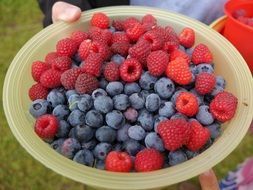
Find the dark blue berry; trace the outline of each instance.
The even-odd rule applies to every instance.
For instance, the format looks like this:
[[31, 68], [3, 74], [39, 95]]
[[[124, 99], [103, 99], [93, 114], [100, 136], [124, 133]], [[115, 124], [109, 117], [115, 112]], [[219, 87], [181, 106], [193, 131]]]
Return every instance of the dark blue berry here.
[[196, 66], [197, 68], [196, 67], [198, 74], [199, 74], [203, 72], [213, 73], [214, 71], [214, 69], [211, 64], [207, 64], [203, 63], [205, 64], [200, 64]]
[[93, 100], [94, 100], [100, 96], [107, 96], [107, 92], [103, 89], [101, 88], [99, 88], [97, 89], [92, 92], [92, 96]]
[[218, 86], [224, 89], [226, 85], [226, 83], [225, 79], [221, 76], [216, 76], [216, 86]]
[[94, 161], [94, 157], [91, 151], [87, 149], [83, 149], [79, 151], [75, 154], [75, 155], [73, 159], [76, 162], [87, 166], [91, 166], [89, 167], [93, 166]]
[[133, 125], [135, 126], [131, 126], [128, 130], [128, 136], [133, 139], [135, 140], [139, 140], [137, 141], [144, 139], [146, 135], [146, 133], [144, 129], [140, 126], [138, 125]]
[[80, 102], [81, 98], [78, 94], [72, 94], [74, 95], [70, 95], [68, 99], [69, 110], [70, 109], [72, 111], [76, 109], [78, 109], [78, 105], [77, 107], [79, 100]]
[[114, 129], [118, 129], [122, 126], [123, 126], [125, 122], [125, 118], [121, 112], [117, 110], [113, 110], [112, 112], [107, 113], [105, 119], [108, 126], [114, 128]]
[[179, 164], [183, 162], [187, 161], [187, 157], [185, 153], [181, 150], [176, 150], [178, 151], [173, 151], [169, 152], [168, 156], [169, 160], [169, 164], [172, 166]]
[[72, 58], [73, 61], [79, 66], [82, 60], [77, 52]]
[[112, 33], [116, 32], [116, 29], [112, 26], [109, 27], [111, 28], [107, 29]]
[[64, 120], [60, 120], [59, 123], [58, 131], [57, 132], [56, 137], [61, 138], [67, 137], [69, 133], [71, 128], [70, 124], [66, 121]]
[[122, 93], [123, 92], [123, 88], [124, 88], [122, 83], [117, 81], [112, 81], [114, 82], [108, 82], [110, 83], [106, 86], [106, 90], [107, 92], [110, 96], [114, 96]]
[[141, 76], [140, 80], [139, 81], [139, 85], [140, 85], [142, 89], [148, 90], [153, 89], [155, 84], [157, 80], [157, 78], [152, 75], [147, 71], [148, 72], [144, 72]]
[[74, 90], [68, 90], [68, 92], [67, 90], [65, 94], [67, 98], [68, 100], [70, 96], [76, 94], [77, 96], [77, 92]]
[[54, 89], [50, 91], [47, 97], [47, 101], [54, 107], [55, 107], [60, 104], [65, 104], [65, 100], [66, 101], [64, 93], [61, 92], [61, 91], [57, 89]]
[[100, 78], [102, 79], [99, 79], [99, 87], [105, 90], [107, 85], [108, 85], [109, 82], [104, 78]]
[[129, 83], [125, 84], [124, 91], [125, 94], [130, 95], [134, 93], [139, 93], [141, 90], [140, 86], [136, 83], [134, 81], [133, 83]]
[[124, 115], [127, 121], [128, 121], [131, 123], [137, 122], [136, 121], [138, 117], [138, 113], [136, 109], [135, 111], [135, 109], [130, 107], [130, 108], [127, 109], [124, 113]]
[[86, 94], [83, 95], [79, 97], [81, 98], [80, 101], [78, 101], [77, 105], [78, 109], [84, 112], [85, 112], [89, 111], [92, 107], [93, 105], [93, 101], [90, 95]]
[[159, 96], [157, 94], [151, 93], [153, 94], [148, 95], [146, 99], [145, 105], [146, 109], [150, 112], [154, 112], [158, 110], [160, 106], [160, 101], [161, 101]]
[[122, 151], [123, 147], [123, 145], [124, 144], [118, 143], [114, 145], [113, 148], [114, 151]]
[[188, 150], [186, 150], [184, 151], [187, 156], [188, 159], [190, 159], [195, 157], [200, 154], [197, 152], [192, 151]]
[[87, 125], [79, 125], [75, 127], [75, 131], [76, 135], [75, 134], [76, 138], [80, 141], [78, 142], [86, 142], [90, 141], [93, 137], [95, 132], [94, 129]]
[[117, 131], [117, 141], [124, 142], [128, 140], [129, 140], [128, 131], [128, 129], [132, 126], [128, 124], [126, 124], [124, 125], [119, 129]]
[[64, 142], [65, 139], [61, 138], [59, 139], [58, 139], [52, 142], [50, 145], [53, 149], [59, 153], [61, 153], [62, 146]]
[[103, 142], [112, 143], [116, 138], [116, 131], [112, 129], [113, 128], [107, 126], [103, 126], [96, 130], [96, 134], [95, 135], [97, 140], [101, 142]]
[[153, 128], [154, 123], [154, 119], [153, 115], [149, 112], [146, 110], [144, 109], [140, 111], [137, 121], [139, 122], [143, 129], [145, 129], [147, 131], [151, 131]]
[[186, 48], [186, 50], [185, 50], [187, 54], [191, 57], [193, 50], [193, 48]]
[[187, 122], [188, 118], [188, 117], [183, 114], [179, 112], [175, 113], [173, 116], [172, 115], [170, 119], [178, 119], [176, 118], [185, 119]]
[[211, 138], [214, 139], [215, 139], [220, 136], [222, 131], [221, 132], [220, 124], [216, 123], [213, 123], [213, 124], [206, 126], [209, 130], [211, 134]]
[[52, 112], [55, 117], [57, 117], [58, 120], [60, 120], [64, 119], [69, 115], [70, 111], [66, 105], [62, 105], [60, 104], [56, 106], [53, 110], [53, 112]]
[[48, 113], [49, 111], [50, 113], [51, 107], [51, 106], [48, 101], [42, 99], [38, 99], [34, 101], [33, 101], [30, 107], [29, 111], [32, 116], [36, 118]]
[[84, 124], [85, 120], [85, 114], [79, 110], [73, 110], [68, 117], [67, 121], [69, 122], [71, 126], [75, 126]]
[[97, 144], [93, 151], [94, 156], [98, 159], [102, 160], [106, 160], [105, 159], [107, 155], [111, 150], [112, 149], [112, 145], [111, 145], [107, 143], [101, 143]]
[[82, 142], [82, 144], [81, 145], [83, 149], [86, 149], [93, 150], [98, 143], [99, 142], [95, 139], [93, 139], [87, 142]]
[[141, 149], [141, 145], [138, 141], [131, 139], [128, 140], [123, 143], [123, 149], [127, 152], [132, 156], [135, 156]]
[[165, 150], [164, 147], [162, 140], [155, 132], [151, 132], [147, 134], [145, 138], [145, 144], [147, 148], [154, 148], [158, 150], [159, 151], [163, 151]]
[[220, 86], [216, 85], [210, 95], [212, 96], [216, 96], [219, 92], [223, 92], [224, 90], [225, 89]]
[[173, 82], [168, 78], [162, 77], [164, 78], [160, 78], [155, 84], [154, 89], [157, 94], [163, 99], [167, 99], [167, 98], [171, 97], [175, 90], [175, 86]]
[[130, 105], [128, 96], [124, 94], [118, 94], [120, 95], [115, 95], [113, 98], [114, 109], [115, 108], [117, 110], [123, 111], [127, 109], [128, 106], [129, 108], [129, 104]]
[[169, 118], [175, 113], [175, 108], [172, 102], [165, 102], [161, 104], [159, 110], [159, 115], [162, 116]]
[[102, 170], [106, 169], [105, 168], [105, 165], [104, 160], [96, 160], [95, 164], [95, 168]]
[[144, 108], [145, 102], [145, 98], [140, 94], [142, 93], [135, 93], [133, 94], [129, 97], [129, 99], [130, 103], [133, 108], [138, 110]]
[[196, 116], [196, 118], [201, 124], [205, 125], [209, 125], [213, 123], [214, 122], [214, 118], [210, 112], [209, 111], [209, 106], [205, 105], [203, 105], [199, 107], [199, 110]]
[[69, 138], [65, 140], [62, 146], [61, 150], [61, 154], [70, 159], [72, 159], [77, 151], [79, 151], [81, 147], [79, 143], [76, 139], [73, 138]]
[[116, 62], [114, 63], [121, 64], [125, 59], [125, 58], [119, 54], [116, 54], [111, 57], [111, 61]]
[[91, 110], [88, 112], [87, 113], [85, 117], [85, 123], [90, 126], [96, 128], [98, 128], [102, 126], [103, 124], [103, 115], [99, 112], [96, 110]]
[[108, 96], [101, 96], [97, 97], [94, 101], [94, 108], [98, 111], [105, 114], [113, 110], [113, 100]]
[[141, 96], [144, 98], [145, 101], [147, 97], [150, 93], [148, 90], [143, 90], [139, 93], [140, 95]]

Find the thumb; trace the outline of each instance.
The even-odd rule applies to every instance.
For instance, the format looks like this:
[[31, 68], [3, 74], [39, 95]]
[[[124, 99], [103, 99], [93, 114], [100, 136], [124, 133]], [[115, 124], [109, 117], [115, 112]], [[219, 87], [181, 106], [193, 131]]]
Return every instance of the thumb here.
[[81, 9], [79, 7], [72, 5], [71, 4], [59, 1], [54, 4], [52, 8], [52, 18], [53, 22], [59, 21], [59, 20], [67, 22], [73, 22], [79, 19], [81, 15]]
[[205, 172], [199, 176], [199, 179], [202, 190], [219, 190], [219, 187], [217, 179], [214, 172], [212, 171], [214, 170], [209, 170]]

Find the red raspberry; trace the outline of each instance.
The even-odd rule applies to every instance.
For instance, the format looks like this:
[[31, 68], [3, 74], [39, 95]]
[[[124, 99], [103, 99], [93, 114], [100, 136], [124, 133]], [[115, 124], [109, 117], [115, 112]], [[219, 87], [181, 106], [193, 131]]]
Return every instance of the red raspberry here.
[[57, 70], [51, 69], [50, 69], [46, 71], [41, 75], [40, 80], [40, 82], [44, 87], [49, 88], [55, 88], [61, 86], [61, 82], [60, 80], [61, 76], [61, 72]]
[[159, 50], [157, 51], [155, 51], [151, 52], [147, 58], [147, 66], [150, 73], [154, 76], [161, 76], [165, 71], [169, 62], [169, 56], [165, 51]]
[[39, 99], [46, 99], [49, 92], [48, 93], [48, 89], [43, 86], [39, 83], [32, 85], [29, 90], [29, 96], [32, 101]]
[[37, 118], [34, 129], [36, 134], [41, 138], [47, 140], [45, 139], [49, 139], [54, 138], [54, 137], [57, 132], [58, 128], [58, 121], [57, 119], [54, 115], [48, 114], [44, 115], [43, 115], [38, 118]]
[[155, 33], [157, 33], [160, 37], [161, 35], [161, 37], [164, 42], [168, 41], [168, 35], [166, 31], [164, 30], [166, 29], [160, 26], [157, 26], [150, 31], [153, 31]]
[[112, 25], [117, 31], [123, 31], [124, 29], [124, 21], [120, 20], [113, 20]]
[[193, 29], [187, 27], [183, 29], [179, 35], [179, 38], [180, 44], [186, 48], [190, 48], [194, 45], [195, 41], [195, 33]]
[[111, 49], [114, 54], [119, 54], [123, 56], [126, 56], [128, 53], [128, 51], [130, 47], [130, 43], [126, 42], [116, 42], [112, 44]]
[[177, 96], [176, 101], [176, 110], [181, 113], [187, 116], [191, 117], [195, 115], [198, 111], [199, 104], [198, 106], [198, 101], [197, 97], [193, 94], [189, 92], [182, 92]]
[[67, 56], [71, 57], [72, 56], [76, 53], [77, 49], [77, 45], [75, 41], [73, 39], [67, 38], [65, 38], [57, 42], [56, 49], [58, 54], [61, 55]]
[[166, 26], [165, 29], [166, 36], [165, 41], [174, 41], [179, 43], [179, 39], [176, 32], [175, 32], [174, 28], [170, 26]]
[[92, 17], [90, 22], [91, 26], [100, 27], [98, 28], [105, 29], [109, 27], [109, 22], [110, 22], [109, 18], [106, 14], [99, 12], [98, 13], [94, 13]]
[[87, 39], [88, 39], [88, 33], [81, 31], [74, 31], [71, 35], [71, 37], [69, 37], [75, 41], [77, 45], [80, 45], [82, 42], [83, 41]]
[[143, 40], [144, 39], [150, 43], [151, 45], [151, 50], [153, 51], [162, 49], [164, 44], [163, 40], [161, 36], [158, 35], [160, 34], [153, 32], [155, 31], [150, 31], [146, 32], [143, 36]]
[[94, 53], [93, 53], [89, 55], [86, 60], [84, 64], [81, 69], [82, 69], [83, 72], [90, 74], [97, 77], [100, 76], [101, 72], [101, 71], [103, 60], [100, 54]]
[[206, 144], [210, 137], [210, 130], [209, 132], [208, 128], [203, 127], [198, 121], [194, 120], [190, 122], [192, 132], [188, 142], [187, 142], [186, 146], [189, 150], [193, 151], [197, 151], [201, 148]]
[[214, 88], [216, 83], [216, 79], [214, 75], [210, 73], [205, 72], [201, 72], [203, 73], [198, 74], [196, 78], [195, 84], [195, 88], [197, 92], [201, 95], [204, 95], [210, 93]]
[[130, 17], [126, 19], [123, 21], [123, 25], [125, 32], [128, 28], [132, 28], [134, 25], [138, 24], [141, 24], [139, 20], [134, 17]]
[[219, 121], [221, 122], [225, 122], [233, 118], [235, 114], [237, 108], [238, 100], [233, 94], [224, 91], [217, 94], [211, 102], [210, 105], [210, 111], [215, 118]]
[[113, 151], [107, 155], [105, 162], [105, 169], [109, 171], [120, 172], [130, 172], [133, 166], [132, 160], [130, 156], [125, 152], [121, 152]]
[[124, 32], [115, 32], [114, 34], [113, 32], [112, 39], [112, 43], [121, 42], [125, 42], [129, 43], [130, 41], [126, 33]]
[[162, 154], [157, 150], [155, 149], [150, 149], [146, 148], [137, 153], [135, 160], [135, 170], [138, 172], [147, 172], [161, 169], [163, 166], [164, 162], [164, 158]]
[[71, 58], [70, 58], [67, 56], [60, 56], [62, 57], [58, 57], [54, 59], [50, 62], [52, 66], [52, 70], [53, 69], [61, 71], [65, 71], [71, 68], [72, 64], [72, 62]]
[[180, 57], [170, 62], [169, 63], [167, 67], [166, 72], [167, 77], [179, 84], [181, 85], [185, 85], [189, 84], [192, 80], [192, 74], [188, 64], [187, 64], [186, 60]]
[[161, 121], [158, 125], [158, 132], [162, 139], [164, 144], [165, 148], [170, 151], [174, 151], [181, 147], [187, 143], [190, 137], [191, 133], [191, 129], [189, 123], [182, 119], [176, 118], [178, 119], [165, 120]]
[[36, 61], [32, 63], [32, 69], [31, 67], [32, 76], [35, 81], [39, 82], [41, 76], [46, 70], [50, 69], [50, 64], [39, 61]]
[[179, 48], [179, 46], [178, 42], [172, 41], [168, 41], [164, 43], [163, 50], [169, 53], [170, 53]]
[[179, 57], [181, 57], [185, 59], [188, 64], [190, 64], [190, 60], [191, 62], [189, 55], [184, 52], [178, 49], [176, 49], [170, 53], [170, 61], [172, 61], [178, 58]]
[[75, 87], [75, 83], [78, 77], [82, 72], [80, 68], [74, 68], [70, 69], [64, 72], [61, 76], [61, 83], [64, 87], [64, 88], [68, 90], [76, 88]]
[[133, 58], [127, 58], [120, 66], [120, 76], [123, 81], [128, 82], [132, 82], [136, 81], [140, 78], [142, 71], [142, 67], [140, 63], [139, 63], [137, 59]]
[[152, 14], [148, 14], [143, 17], [141, 23], [142, 21], [142, 24], [146, 31], [148, 31], [155, 27], [157, 25], [157, 21], [154, 16], [150, 15]]
[[213, 57], [211, 52], [207, 46], [203, 44], [200, 44], [196, 46], [193, 51], [192, 56], [192, 62], [197, 65], [197, 64], [204, 63], [211, 63], [213, 61]]
[[97, 41], [104, 44], [110, 45], [112, 40], [112, 34], [109, 30], [105, 29], [103, 29], [96, 27], [91, 27], [89, 31], [89, 35], [90, 37], [93, 41]]
[[128, 37], [131, 41], [136, 42], [145, 31], [142, 25], [138, 23], [139, 24], [136, 24], [132, 27], [127, 29], [126, 32], [126, 33]]
[[50, 63], [50, 61], [60, 56], [58, 54], [57, 52], [50, 52], [46, 55], [45, 60], [45, 62], [48, 63]]
[[97, 79], [93, 76], [89, 74], [83, 73], [84, 74], [80, 74], [77, 79], [75, 85], [75, 89], [78, 93], [83, 94], [91, 93], [93, 91], [98, 88], [99, 84]]
[[105, 79], [109, 81], [115, 81], [119, 80], [120, 76], [119, 69], [119, 65], [113, 62], [110, 62], [106, 64], [104, 69], [104, 73], [103, 71]]

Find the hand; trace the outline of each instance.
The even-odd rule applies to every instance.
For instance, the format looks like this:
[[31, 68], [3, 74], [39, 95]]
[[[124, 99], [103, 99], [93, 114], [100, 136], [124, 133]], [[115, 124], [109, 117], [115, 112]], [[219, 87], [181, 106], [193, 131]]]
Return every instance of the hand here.
[[219, 190], [219, 187], [217, 179], [215, 174], [213, 170], [209, 170], [205, 172], [199, 176], [199, 180], [201, 187], [202, 190]]
[[53, 23], [60, 20], [62, 21], [69, 22], [69, 23], [77, 21], [80, 18], [81, 14], [81, 9], [79, 7], [63, 2], [59, 1], [55, 3], [52, 8], [52, 19]]

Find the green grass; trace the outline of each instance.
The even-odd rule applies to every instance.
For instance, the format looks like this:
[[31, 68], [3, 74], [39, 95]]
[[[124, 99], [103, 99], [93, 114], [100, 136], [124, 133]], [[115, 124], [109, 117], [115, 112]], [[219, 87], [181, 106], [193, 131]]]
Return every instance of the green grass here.
[[[41, 23], [42, 15], [35, 0], [28, 0], [24, 1], [18, 0], [1, 0], [0, 3], [0, 66], [0, 128], [0, 190], [34, 190], [59, 190], [72, 189], [76, 190], [83, 189], [83, 185], [63, 177], [48, 169], [37, 161], [24, 150], [16, 140], [12, 134], [9, 128], [4, 115], [2, 103], [2, 89], [4, 77], [10, 63], [14, 56], [24, 43], [36, 33], [42, 29]], [[247, 157], [253, 155], [253, 148], [252, 150], [253, 138], [249, 135], [247, 135], [235, 151], [223, 161], [214, 168], [216, 173], [219, 178], [223, 177], [229, 170], [235, 168], [237, 164], [243, 161]], [[170, 187], [168, 189], [172, 190], [176, 189], [176, 186]], [[196, 178], [192, 180], [196, 183]]]

